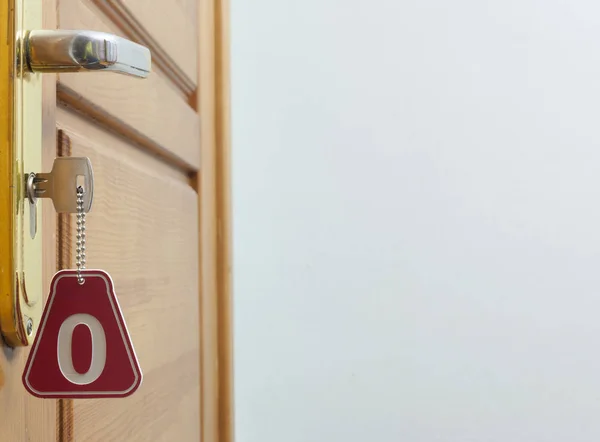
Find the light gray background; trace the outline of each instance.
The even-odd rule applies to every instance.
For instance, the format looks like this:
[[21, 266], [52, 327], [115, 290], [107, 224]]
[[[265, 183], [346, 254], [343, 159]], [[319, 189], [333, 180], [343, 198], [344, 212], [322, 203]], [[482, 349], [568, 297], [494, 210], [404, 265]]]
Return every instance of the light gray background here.
[[235, 295], [235, 402], [237, 442], [468, 442], [600, 441], [600, 4], [592, 1], [554, 0], [232, 0], [234, 281]]

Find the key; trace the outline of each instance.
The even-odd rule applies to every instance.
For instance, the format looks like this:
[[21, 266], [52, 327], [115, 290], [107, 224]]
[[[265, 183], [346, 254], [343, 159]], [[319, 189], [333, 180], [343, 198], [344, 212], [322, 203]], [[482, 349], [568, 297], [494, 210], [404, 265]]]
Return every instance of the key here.
[[78, 213], [77, 187], [81, 186], [85, 191], [83, 195], [83, 209], [85, 213], [90, 211], [93, 198], [93, 172], [90, 160], [85, 157], [63, 157], [55, 159], [51, 173], [31, 173], [27, 176], [26, 185], [26, 196], [29, 202], [30, 224], [30, 235], [33, 240], [37, 232], [37, 198], [51, 198], [55, 209], [58, 213]]
[[90, 211], [92, 205], [93, 195], [93, 172], [91, 162], [87, 157], [61, 157], [54, 160], [52, 171], [49, 173], [36, 173], [33, 179], [34, 194], [35, 198], [48, 198], [52, 199], [56, 212], [61, 213], [77, 213], [77, 188], [80, 184], [85, 190], [84, 197], [84, 210], [86, 213]]

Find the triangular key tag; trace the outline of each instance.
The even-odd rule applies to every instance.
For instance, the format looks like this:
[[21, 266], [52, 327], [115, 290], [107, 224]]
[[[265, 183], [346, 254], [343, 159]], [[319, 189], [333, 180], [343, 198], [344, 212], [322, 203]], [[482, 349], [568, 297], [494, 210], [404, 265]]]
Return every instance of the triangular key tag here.
[[105, 398], [126, 397], [135, 392], [142, 382], [142, 375], [132, 343], [115, 294], [111, 277], [102, 270], [64, 270], [57, 273], [52, 281], [50, 294], [43, 313], [38, 331], [23, 374], [23, 382], [29, 393], [42, 398]]

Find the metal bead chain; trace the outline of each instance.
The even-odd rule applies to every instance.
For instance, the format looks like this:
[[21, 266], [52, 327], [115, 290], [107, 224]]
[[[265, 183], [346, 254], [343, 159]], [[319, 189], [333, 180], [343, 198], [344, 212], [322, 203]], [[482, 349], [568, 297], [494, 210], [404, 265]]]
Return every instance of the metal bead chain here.
[[81, 270], [85, 270], [86, 258], [86, 235], [85, 218], [86, 216], [84, 208], [84, 190], [82, 186], [77, 186], [77, 226], [76, 257], [77, 277], [79, 285], [83, 285], [85, 281], [81, 274]]

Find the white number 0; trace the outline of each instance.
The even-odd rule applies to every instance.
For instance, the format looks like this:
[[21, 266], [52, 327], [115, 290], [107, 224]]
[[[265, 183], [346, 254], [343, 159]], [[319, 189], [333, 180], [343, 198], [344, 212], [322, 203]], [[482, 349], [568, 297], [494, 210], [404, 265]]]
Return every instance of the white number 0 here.
[[[79, 385], [86, 385], [91, 383], [98, 379], [104, 369], [106, 362], [106, 338], [104, 330], [98, 319], [91, 315], [79, 313], [69, 316], [62, 324], [59, 330], [57, 351], [59, 367], [64, 377], [72, 383]], [[74, 368], [72, 356], [72, 338], [75, 327], [81, 324], [87, 326], [91, 333], [92, 356], [90, 366], [87, 372], [82, 374], [78, 373]]]

